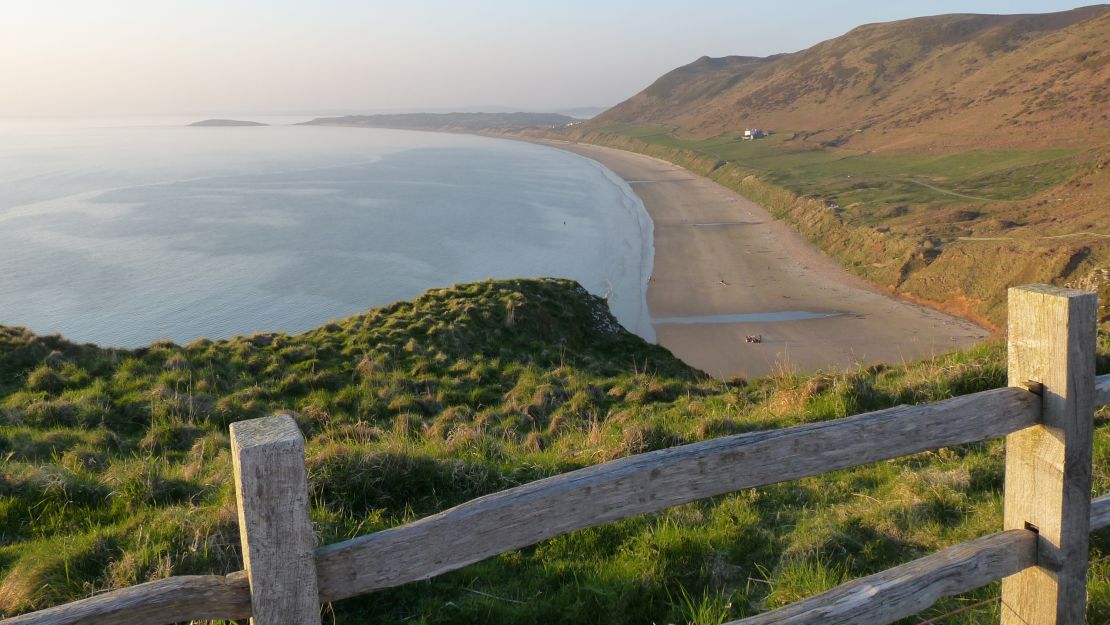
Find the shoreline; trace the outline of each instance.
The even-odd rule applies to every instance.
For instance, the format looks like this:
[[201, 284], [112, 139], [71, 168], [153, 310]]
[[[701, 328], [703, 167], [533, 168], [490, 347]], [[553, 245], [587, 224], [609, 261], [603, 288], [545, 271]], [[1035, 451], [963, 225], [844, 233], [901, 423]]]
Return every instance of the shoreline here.
[[[913, 360], [972, 346], [990, 336], [990, 331], [968, 320], [892, 296], [855, 276], [758, 205], [711, 180], [654, 157], [597, 145], [501, 136], [559, 149], [596, 161], [624, 180], [640, 199], [652, 221], [654, 260], [646, 298], [658, 343], [689, 364], [719, 378], [754, 377], [780, 371], [807, 371]], [[748, 335], [762, 336], [763, 343], [746, 343]]]
[[648, 300], [648, 293], [654, 268], [655, 247], [654, 242], [654, 221], [640, 197], [626, 180], [598, 161], [566, 150], [558, 150], [564, 153], [583, 160], [600, 171], [607, 180], [621, 190], [626, 199], [625, 208], [634, 216], [640, 236], [640, 259], [638, 265], [638, 275], [640, 305], [635, 328], [628, 329], [653, 344], [658, 343], [653, 317], [650, 311]]

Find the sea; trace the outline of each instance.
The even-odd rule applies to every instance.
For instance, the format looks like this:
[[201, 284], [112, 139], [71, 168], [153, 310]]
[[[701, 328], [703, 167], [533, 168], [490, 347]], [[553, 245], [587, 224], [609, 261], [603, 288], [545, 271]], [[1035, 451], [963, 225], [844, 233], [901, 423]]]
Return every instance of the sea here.
[[573, 279], [606, 301], [621, 325], [649, 340], [655, 340], [645, 299], [653, 259], [651, 219], [629, 185], [599, 163], [555, 148], [497, 138], [415, 131], [294, 125], [308, 118], [249, 116], [263, 127], [188, 127], [190, 119], [0, 120], [0, 325], [27, 327], [39, 334], [59, 333], [75, 342], [137, 348], [165, 338], [182, 344], [201, 337], [216, 339], [259, 332], [298, 332], [375, 307], [416, 297], [428, 289], [487, 279], [548, 276]]

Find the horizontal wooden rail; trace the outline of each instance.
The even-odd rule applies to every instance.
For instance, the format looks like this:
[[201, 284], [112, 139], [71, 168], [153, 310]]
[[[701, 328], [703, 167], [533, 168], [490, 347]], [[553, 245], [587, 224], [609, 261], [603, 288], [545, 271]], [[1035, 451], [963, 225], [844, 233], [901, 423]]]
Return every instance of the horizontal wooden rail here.
[[1036, 562], [1037, 534], [1028, 530], [1010, 530], [963, 543], [911, 562], [865, 577], [853, 580], [826, 592], [772, 611], [732, 622], [726, 625], [884, 625], [915, 614], [931, 606], [940, 598], [965, 593], [1030, 567]]
[[[141, 584], [40, 611], [4, 619], [2, 625], [104, 625], [127, 622], [132, 625], [159, 625], [208, 619], [245, 618], [251, 616], [251, 597], [244, 571], [238, 571], [225, 577], [217, 575], [187, 575]], [[826, 597], [844, 606], [851, 584], [856, 584], [858, 593], [862, 587], [875, 587], [892, 594], [889, 584], [881, 584], [888, 574], [907, 567], [910, 572], [928, 571], [929, 566], [913, 566], [927, 561], [944, 562], [938, 557], [946, 554], [964, 557], [969, 553], [960, 549], [983, 542], [987, 543], [982, 556], [989, 559], [997, 540], [1009, 545], [1008, 538], [997, 537], [1022, 531], [1014, 530], [954, 546], [930, 556], [835, 588], [828, 592], [768, 613], [784, 619], [794, 613], [783, 612], [797, 605], [815, 603], [818, 597]], [[1110, 526], [1110, 495], [1104, 495], [1091, 501], [1091, 533]], [[941, 597], [970, 591], [979, 586], [969, 586], [961, 591], [936, 594], [932, 604]], [[743, 625], [757, 625], [761, 614], [736, 623]], [[925, 585], [918, 592], [937, 592], [935, 586]], [[960, 584], [971, 583], [973, 578], [965, 576]], [[784, 623], [807, 623], [803, 621], [780, 621]], [[1000, 562], [990, 566], [1006, 566]], [[859, 623], [871, 623], [865, 619]]]
[[245, 572], [240, 571], [226, 576], [179, 576], [145, 583], [106, 593], [82, 600], [0, 621], [4, 625], [117, 625], [123, 623], [130, 625], [153, 625], [200, 620], [245, 619], [251, 616], [251, 602], [249, 586]]
[[1007, 387], [924, 405], [900, 407], [790, 428], [731, 436], [633, 456], [563, 474], [479, 498], [413, 523], [324, 547], [316, 553], [321, 599], [331, 601], [428, 578], [569, 532], [743, 489], [811, 476], [942, 447], [1000, 437], [1038, 423], [1042, 398], [1024, 389]]
[[1096, 408], [1100, 406], [1110, 404], [1110, 375], [1104, 375], [1095, 378], [1095, 404]]
[[[137, 625], [162, 625], [166, 623], [213, 619], [244, 619], [251, 615], [250, 597], [245, 572], [239, 571], [225, 576], [181, 576], [142, 584], [56, 607], [0, 621], [1, 625], [106, 625], [118, 623]], [[842, 605], [849, 595], [849, 585], [856, 583], [862, 589], [866, 582], [893, 596], [890, 583], [875, 585], [885, 579], [886, 575], [903, 568], [913, 571], [928, 570], [928, 567], [911, 567], [931, 559], [935, 562], [948, 561], [938, 558], [944, 554], [966, 557], [967, 552], [959, 550], [983, 541], [987, 543], [983, 558], [991, 558], [993, 539], [1009, 544], [1008, 539], [996, 538], [1022, 530], [1014, 530], [955, 546], [928, 557], [842, 586], [825, 593], [770, 613], [784, 619], [791, 615], [782, 611], [804, 602], [814, 606], [818, 597], [825, 597]], [[1092, 500], [1091, 532], [1110, 527], [1110, 494]], [[934, 602], [941, 597], [971, 590], [978, 586], [967, 586], [965, 590], [935, 594]], [[755, 625], [763, 614], [738, 622], [743, 625]], [[970, 584], [974, 578], [965, 575], [951, 585]], [[924, 584], [920, 592], [937, 592], [940, 587]], [[996, 562], [990, 566], [1003, 567], [1005, 562]], [[808, 622], [783, 620], [786, 624]], [[872, 622], [862, 618], [856, 622]], [[326, 547], [317, 550], [318, 555]]]
[[[1025, 530], [1009, 530], [957, 545], [912, 562], [848, 582], [829, 591], [769, 612], [732, 622], [725, 625], [838, 625], [883, 625], [919, 613], [941, 598], [964, 593], [1018, 572], [1034, 564], [1036, 560], [1036, 534]], [[1092, 500], [1090, 532], [1110, 527], [1110, 494]]]
[[1092, 500], [1091, 505], [1090, 532], [1110, 527], [1110, 495], [1105, 495]]

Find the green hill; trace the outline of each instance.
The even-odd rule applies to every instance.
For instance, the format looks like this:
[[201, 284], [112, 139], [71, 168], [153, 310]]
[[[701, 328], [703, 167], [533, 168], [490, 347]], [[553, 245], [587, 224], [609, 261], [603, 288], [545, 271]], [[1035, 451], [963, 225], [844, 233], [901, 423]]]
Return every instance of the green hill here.
[[1023, 147], [1081, 147], [1110, 142], [1110, 127], [1106, 126], [1110, 92], [1110, 5], [1099, 5], [1057, 13], [1020, 15], [951, 14], [860, 26], [843, 35], [795, 53], [764, 57], [703, 58], [667, 74], [638, 94], [597, 117], [596, 122], [674, 125], [684, 137], [702, 139], [748, 127], [805, 131], [809, 140], [868, 149]]
[[[107, 350], [13, 328], [0, 328], [0, 551], [0, 614], [10, 615], [161, 577], [192, 573], [226, 573], [241, 568], [226, 427], [234, 420], [291, 411], [306, 434], [313, 521], [324, 544], [403, 523], [480, 495], [628, 454], [729, 434], [826, 419], [899, 404], [931, 401], [1004, 385], [1004, 360], [1000, 344], [909, 365], [719, 383], [619, 327], [601, 300], [563, 280], [517, 280], [461, 285], [325, 325], [300, 335], [269, 334], [179, 345], [163, 342], [139, 350]], [[437, 578], [333, 605], [339, 623], [716, 623], [776, 606], [1000, 528], [1001, 444], [996, 442], [932, 452], [814, 478], [729, 495], [571, 534]], [[1110, 620], [1110, 532], [1093, 536], [1090, 620]], [[1100, 492], [1110, 491], [1110, 411], [1102, 410], [1096, 424], [1095, 481]], [[988, 622], [998, 606], [989, 603], [945, 623]], [[1110, 371], [1110, 339], [1103, 338], [1100, 372]], [[926, 613], [935, 615], [966, 604], [953, 598]], [[989, 586], [969, 599], [988, 599], [998, 588]]]

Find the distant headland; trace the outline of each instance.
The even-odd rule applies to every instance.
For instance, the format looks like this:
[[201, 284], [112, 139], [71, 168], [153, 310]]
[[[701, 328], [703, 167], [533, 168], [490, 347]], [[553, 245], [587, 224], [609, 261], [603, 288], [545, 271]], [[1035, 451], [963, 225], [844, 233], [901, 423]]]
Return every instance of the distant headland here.
[[191, 127], [226, 127], [249, 126], [268, 126], [268, 124], [258, 122], [226, 119], [208, 119], [187, 124]]
[[457, 131], [470, 132], [488, 130], [520, 130], [532, 128], [545, 128], [549, 129], [562, 128], [581, 122], [583, 120], [556, 113], [534, 113], [524, 112], [502, 113], [478, 113], [418, 113], [396, 114], [350, 115], [339, 117], [324, 117], [301, 123], [305, 125], [352, 126], [416, 130]]

